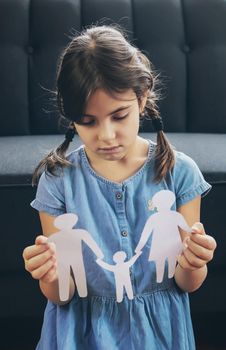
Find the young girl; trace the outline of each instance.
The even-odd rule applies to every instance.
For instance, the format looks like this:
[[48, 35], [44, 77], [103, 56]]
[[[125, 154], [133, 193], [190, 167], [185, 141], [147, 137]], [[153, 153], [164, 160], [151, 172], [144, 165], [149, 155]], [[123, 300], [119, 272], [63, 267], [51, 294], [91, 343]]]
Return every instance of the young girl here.
[[[35, 179], [44, 170], [39, 182], [36, 198], [31, 205], [39, 211], [44, 236], [36, 237], [35, 244], [26, 248], [23, 253], [26, 269], [34, 278], [39, 280], [41, 290], [48, 300], [40, 339], [37, 349], [46, 350], [125, 350], [130, 349], [159, 350], [173, 349], [193, 350], [195, 346], [189, 308], [188, 294], [201, 286], [207, 275], [207, 264], [212, 258], [216, 243], [211, 236], [206, 235], [200, 220], [200, 198], [209, 191], [210, 185], [205, 181], [196, 164], [186, 155], [172, 150], [163, 133], [163, 125], [156, 106], [156, 95], [154, 89], [155, 78], [149, 61], [139, 50], [130, 44], [119, 30], [108, 26], [90, 27], [73, 40], [63, 53], [57, 78], [57, 98], [61, 114], [69, 121], [69, 128], [64, 142], [40, 163], [35, 173]], [[114, 265], [113, 256], [118, 251], [123, 251], [128, 261], [133, 257], [146, 221], [152, 213], [149, 209], [151, 199], [159, 190], [170, 190], [176, 195], [176, 202], [172, 208], [182, 214], [193, 230], [191, 234], [181, 231], [181, 239], [186, 241], [186, 248], [179, 257], [174, 277], [169, 279], [166, 271], [162, 283], [156, 283], [155, 263], [147, 261], [151, 243], [147, 243], [142, 253], [130, 269], [130, 276], [134, 297], [131, 301], [126, 294], [120, 303], [116, 301], [114, 274], [96, 263], [97, 256], [84, 245], [83, 252], [88, 292], [87, 298], [79, 297], [72, 273], [70, 284], [69, 299], [61, 303], [59, 296], [56, 254], [54, 244], [47, 242], [47, 237], [57, 231], [54, 222], [55, 217], [64, 213], [75, 213], [78, 217], [76, 228], [87, 230], [103, 252], [106, 264]], [[157, 144], [138, 136], [139, 123], [144, 117], [151, 120], [157, 132]], [[76, 130], [84, 145], [67, 156], [64, 156]]]

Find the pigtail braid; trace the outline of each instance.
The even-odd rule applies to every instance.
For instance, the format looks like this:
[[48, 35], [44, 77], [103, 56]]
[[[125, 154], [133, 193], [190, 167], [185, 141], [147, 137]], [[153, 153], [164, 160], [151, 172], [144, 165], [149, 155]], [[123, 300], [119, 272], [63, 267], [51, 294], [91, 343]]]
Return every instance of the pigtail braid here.
[[72, 123], [70, 125], [65, 135], [65, 139], [62, 144], [60, 144], [57, 148], [53, 150], [42, 160], [40, 162], [38, 165], [35, 169], [32, 179], [32, 185], [36, 185], [42, 172], [45, 171], [51, 174], [51, 175], [55, 175], [56, 170], [59, 166], [60, 167], [70, 166], [71, 164], [66, 158], [66, 152], [68, 149], [71, 141], [72, 141], [75, 134], [75, 129]]
[[174, 151], [167, 138], [164, 133], [163, 128], [164, 130], [163, 122], [158, 109], [157, 103], [156, 103], [159, 98], [160, 97], [153, 90], [149, 91], [149, 92], [145, 108], [144, 109], [143, 118], [151, 121], [154, 129], [157, 133], [157, 141], [155, 157], [155, 181], [158, 182], [165, 178], [168, 172], [171, 171], [175, 163]]
[[166, 137], [163, 131], [164, 130], [161, 130], [157, 131], [157, 141], [155, 157], [155, 182], [159, 182], [166, 177], [168, 172], [171, 171], [174, 166], [175, 162], [175, 158], [173, 149]]

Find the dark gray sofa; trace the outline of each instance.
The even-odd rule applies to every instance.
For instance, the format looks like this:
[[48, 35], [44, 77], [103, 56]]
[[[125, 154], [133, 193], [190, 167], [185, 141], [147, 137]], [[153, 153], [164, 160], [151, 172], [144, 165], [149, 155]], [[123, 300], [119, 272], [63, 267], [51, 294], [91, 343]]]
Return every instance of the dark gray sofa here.
[[[49, 90], [54, 89], [55, 74], [58, 55], [68, 42], [71, 34], [85, 26], [98, 21], [107, 24], [115, 21], [125, 27], [134, 43], [148, 54], [164, 83], [162, 90], [162, 98], [159, 105], [168, 137], [176, 148], [187, 153], [197, 162], [207, 180], [212, 184], [213, 188], [209, 195], [203, 200], [202, 211], [202, 219], [207, 231], [215, 236], [218, 244], [214, 261], [209, 264], [209, 274], [205, 283], [199, 290], [191, 295], [191, 306], [197, 343], [209, 344], [226, 346], [226, 337], [224, 328], [226, 313], [226, 112], [226, 0], [68, 0], [0, 0], [0, 191], [1, 235], [0, 274], [1, 284], [0, 293], [2, 304], [0, 310], [0, 348], [9, 350], [20, 349], [33, 349], [39, 335], [45, 301], [39, 292], [38, 284], [24, 271], [21, 253], [24, 247], [33, 243], [34, 237], [41, 232], [38, 215], [29, 205], [35, 194], [36, 188], [31, 187], [31, 176], [37, 162], [50, 150], [61, 142], [64, 136], [58, 125], [58, 115]], [[156, 138], [148, 122], [141, 131], [147, 138]], [[77, 138], [70, 147], [74, 148], [80, 143]]]

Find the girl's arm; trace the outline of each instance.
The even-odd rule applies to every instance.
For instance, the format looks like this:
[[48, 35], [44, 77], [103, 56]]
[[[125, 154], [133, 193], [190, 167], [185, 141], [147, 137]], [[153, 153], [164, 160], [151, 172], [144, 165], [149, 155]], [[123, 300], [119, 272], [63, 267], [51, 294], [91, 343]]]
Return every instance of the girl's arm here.
[[182, 240], [186, 242], [186, 248], [180, 256], [179, 256], [175, 274], [175, 280], [178, 286], [183, 290], [187, 292], [191, 292], [196, 290], [201, 286], [207, 275], [207, 263], [212, 260], [214, 251], [216, 247], [216, 243], [213, 237], [206, 235], [203, 225], [199, 223], [200, 217], [200, 211], [201, 197], [199, 196], [193, 200], [182, 206], [177, 211], [182, 214], [189, 226], [192, 226], [192, 233], [188, 235], [185, 231], [181, 230], [181, 234]]
[[[40, 288], [45, 297], [55, 303], [61, 305], [66, 303], [61, 301], [60, 302], [59, 294], [58, 281], [56, 259], [55, 244], [46, 242], [48, 237], [59, 230], [54, 226], [55, 217], [50, 215], [43, 212], [39, 212], [43, 234], [45, 236], [38, 236], [36, 239], [35, 244], [24, 249], [23, 256], [25, 263], [25, 267], [28, 272], [30, 272], [33, 278], [39, 280]], [[74, 294], [75, 286], [71, 276], [69, 298], [67, 302], [70, 301]]]

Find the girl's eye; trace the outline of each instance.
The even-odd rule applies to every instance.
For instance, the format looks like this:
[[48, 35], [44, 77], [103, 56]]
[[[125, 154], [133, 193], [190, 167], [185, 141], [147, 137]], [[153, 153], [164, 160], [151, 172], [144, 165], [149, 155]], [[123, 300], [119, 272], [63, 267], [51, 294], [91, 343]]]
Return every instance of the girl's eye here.
[[[94, 118], [88, 116], [84, 116], [81, 120], [77, 122], [79, 125], [86, 126], [91, 126], [95, 125], [96, 121]], [[113, 120], [120, 121], [126, 118], [129, 114], [128, 112], [127, 114], [120, 116], [122, 115], [114, 115], [112, 116]]]
[[119, 121], [124, 119], [128, 116], [128, 112], [126, 115], [120, 116], [113, 116], [114, 119]]
[[94, 125], [95, 124], [95, 120], [90, 118], [83, 118], [79, 123], [80, 125], [89, 126]]

